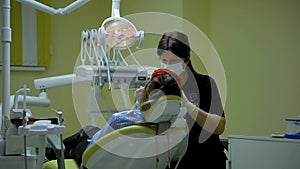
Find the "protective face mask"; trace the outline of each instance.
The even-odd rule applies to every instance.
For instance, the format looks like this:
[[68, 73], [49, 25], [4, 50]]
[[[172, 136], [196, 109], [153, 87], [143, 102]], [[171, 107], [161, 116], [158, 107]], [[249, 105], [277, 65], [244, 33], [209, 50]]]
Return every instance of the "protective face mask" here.
[[177, 74], [178, 75], [180, 75], [184, 70], [182, 63], [179, 62], [174, 64], [165, 64], [161, 62], [161, 68], [167, 69]]

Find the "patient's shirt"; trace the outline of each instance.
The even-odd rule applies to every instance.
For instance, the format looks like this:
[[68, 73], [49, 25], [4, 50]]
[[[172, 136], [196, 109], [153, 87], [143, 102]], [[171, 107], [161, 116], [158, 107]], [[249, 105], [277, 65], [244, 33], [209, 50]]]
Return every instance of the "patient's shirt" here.
[[91, 141], [88, 146], [89, 146], [97, 140], [103, 136], [117, 129], [118, 129], [135, 124], [135, 122], [142, 121], [143, 121], [144, 117], [144, 114], [139, 110], [141, 109], [132, 109], [134, 110], [122, 111], [124, 112], [115, 113], [113, 114], [105, 125], [102, 129], [95, 133], [91, 140]]

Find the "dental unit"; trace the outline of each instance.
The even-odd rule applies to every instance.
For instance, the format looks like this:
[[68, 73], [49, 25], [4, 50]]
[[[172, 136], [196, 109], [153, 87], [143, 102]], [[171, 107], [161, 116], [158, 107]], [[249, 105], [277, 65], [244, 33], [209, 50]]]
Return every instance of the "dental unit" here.
[[[4, 14], [3, 27], [1, 30], [3, 49], [3, 81], [3, 92], [2, 96], [3, 102], [0, 107], [0, 124], [1, 128], [0, 143], [0, 157], [1, 165], [8, 169], [22, 168], [41, 169], [44, 156], [44, 148], [46, 144], [47, 137], [51, 137], [54, 135], [60, 135], [60, 142], [62, 142], [61, 136], [65, 133], [65, 127], [62, 123], [62, 111], [56, 111], [58, 118], [58, 124], [53, 124], [48, 120], [43, 120], [37, 121], [32, 124], [27, 124], [28, 118], [32, 116], [32, 112], [27, 106], [49, 107], [51, 103], [46, 91], [49, 87], [50, 88], [81, 83], [92, 83], [92, 89], [97, 88], [101, 89], [106, 82], [108, 85], [110, 91], [115, 83], [119, 85], [126, 107], [130, 107], [130, 103], [126, 102], [128, 97], [126, 92], [129, 90], [134, 90], [148, 81], [152, 73], [157, 67], [141, 65], [135, 57], [131, 49], [134, 43], [138, 41], [137, 49], [142, 47], [144, 38], [144, 31], [138, 31], [130, 21], [124, 18], [120, 17], [120, 0], [112, 0], [112, 6], [111, 17], [105, 19], [99, 29], [85, 30], [82, 31], [80, 56], [81, 65], [76, 66], [74, 73], [70, 74], [43, 78], [34, 80], [34, 88], [41, 91], [38, 96], [30, 96], [26, 94], [31, 90], [25, 86], [17, 91], [14, 95], [10, 95], [10, 44], [11, 40], [10, 17], [10, 0], [3, 0], [2, 5]], [[77, 9], [88, 2], [90, 0], [78, 0], [63, 8], [55, 9], [39, 2], [34, 0], [16, 0], [21, 3], [52, 15], [66, 15]], [[136, 64], [128, 64], [122, 53], [126, 49]], [[11, 122], [12, 118], [22, 120], [22, 124], [16, 127]], [[61, 154], [58, 164], [60, 169], [64, 169], [63, 154]], [[39, 151], [38, 158], [31, 151], [30, 147], [38, 147]], [[64, 145], [58, 145], [62, 151]], [[23, 108], [18, 106], [23, 102]], [[99, 102], [99, 95], [96, 100]]]

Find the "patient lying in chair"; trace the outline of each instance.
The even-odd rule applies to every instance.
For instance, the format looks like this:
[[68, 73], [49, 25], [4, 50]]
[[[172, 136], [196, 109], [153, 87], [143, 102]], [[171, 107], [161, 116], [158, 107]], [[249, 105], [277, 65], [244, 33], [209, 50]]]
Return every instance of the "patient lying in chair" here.
[[[128, 126], [136, 124], [141, 124], [146, 122], [145, 117], [147, 118], [147, 110], [151, 109], [151, 106], [154, 105], [157, 100], [162, 97], [171, 95], [176, 96], [181, 96], [181, 90], [180, 86], [181, 80], [179, 76], [168, 70], [163, 69], [159, 69], [154, 72], [150, 80], [140, 92], [140, 102], [139, 106], [133, 108], [133, 109], [113, 114], [108, 121], [105, 126], [101, 129], [92, 126], [88, 126], [84, 129], [82, 129], [77, 133], [69, 138], [67, 138], [63, 141], [66, 147], [65, 158], [74, 158], [79, 166], [81, 164], [82, 160], [81, 156], [85, 149], [91, 145], [103, 136], [115, 130]], [[74, 145], [74, 141], [80, 147], [70, 147], [70, 144]], [[49, 153], [45, 155], [49, 157]]]

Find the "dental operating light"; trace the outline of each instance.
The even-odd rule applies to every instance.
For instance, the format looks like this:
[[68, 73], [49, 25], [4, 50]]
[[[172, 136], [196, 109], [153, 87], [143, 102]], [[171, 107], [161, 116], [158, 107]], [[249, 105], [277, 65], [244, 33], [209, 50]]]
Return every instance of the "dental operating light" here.
[[[84, 77], [96, 77], [101, 84], [108, 83], [109, 89], [110, 90], [112, 86], [112, 83], [127, 83], [131, 81], [134, 77], [145, 73], [139, 73], [142, 71], [147, 73], [146, 66], [143, 66], [139, 63], [131, 49], [137, 40], [139, 43], [137, 48], [141, 48], [143, 44], [144, 36], [144, 31], [138, 31], [134, 25], [128, 20], [120, 16], [120, 0], [112, 0], [112, 4], [111, 17], [104, 20], [98, 30], [94, 29], [90, 30], [83, 30], [81, 40], [81, 49], [80, 53], [81, 65], [77, 66], [75, 72], [76, 75]], [[124, 50], [128, 51], [129, 55], [135, 63], [135, 65], [129, 65], [126, 60], [122, 53]], [[138, 79], [143, 79], [147, 80], [147, 77], [143, 78]]]
[[102, 24], [99, 30], [100, 41], [103, 40], [106, 45], [110, 48], [119, 49], [126, 49], [130, 47], [134, 44], [136, 40], [140, 41], [138, 48], [140, 48], [143, 40], [144, 32], [142, 31], [138, 31], [135, 27], [131, 22], [124, 18], [118, 17], [110, 17], [112, 18], [107, 18]]

